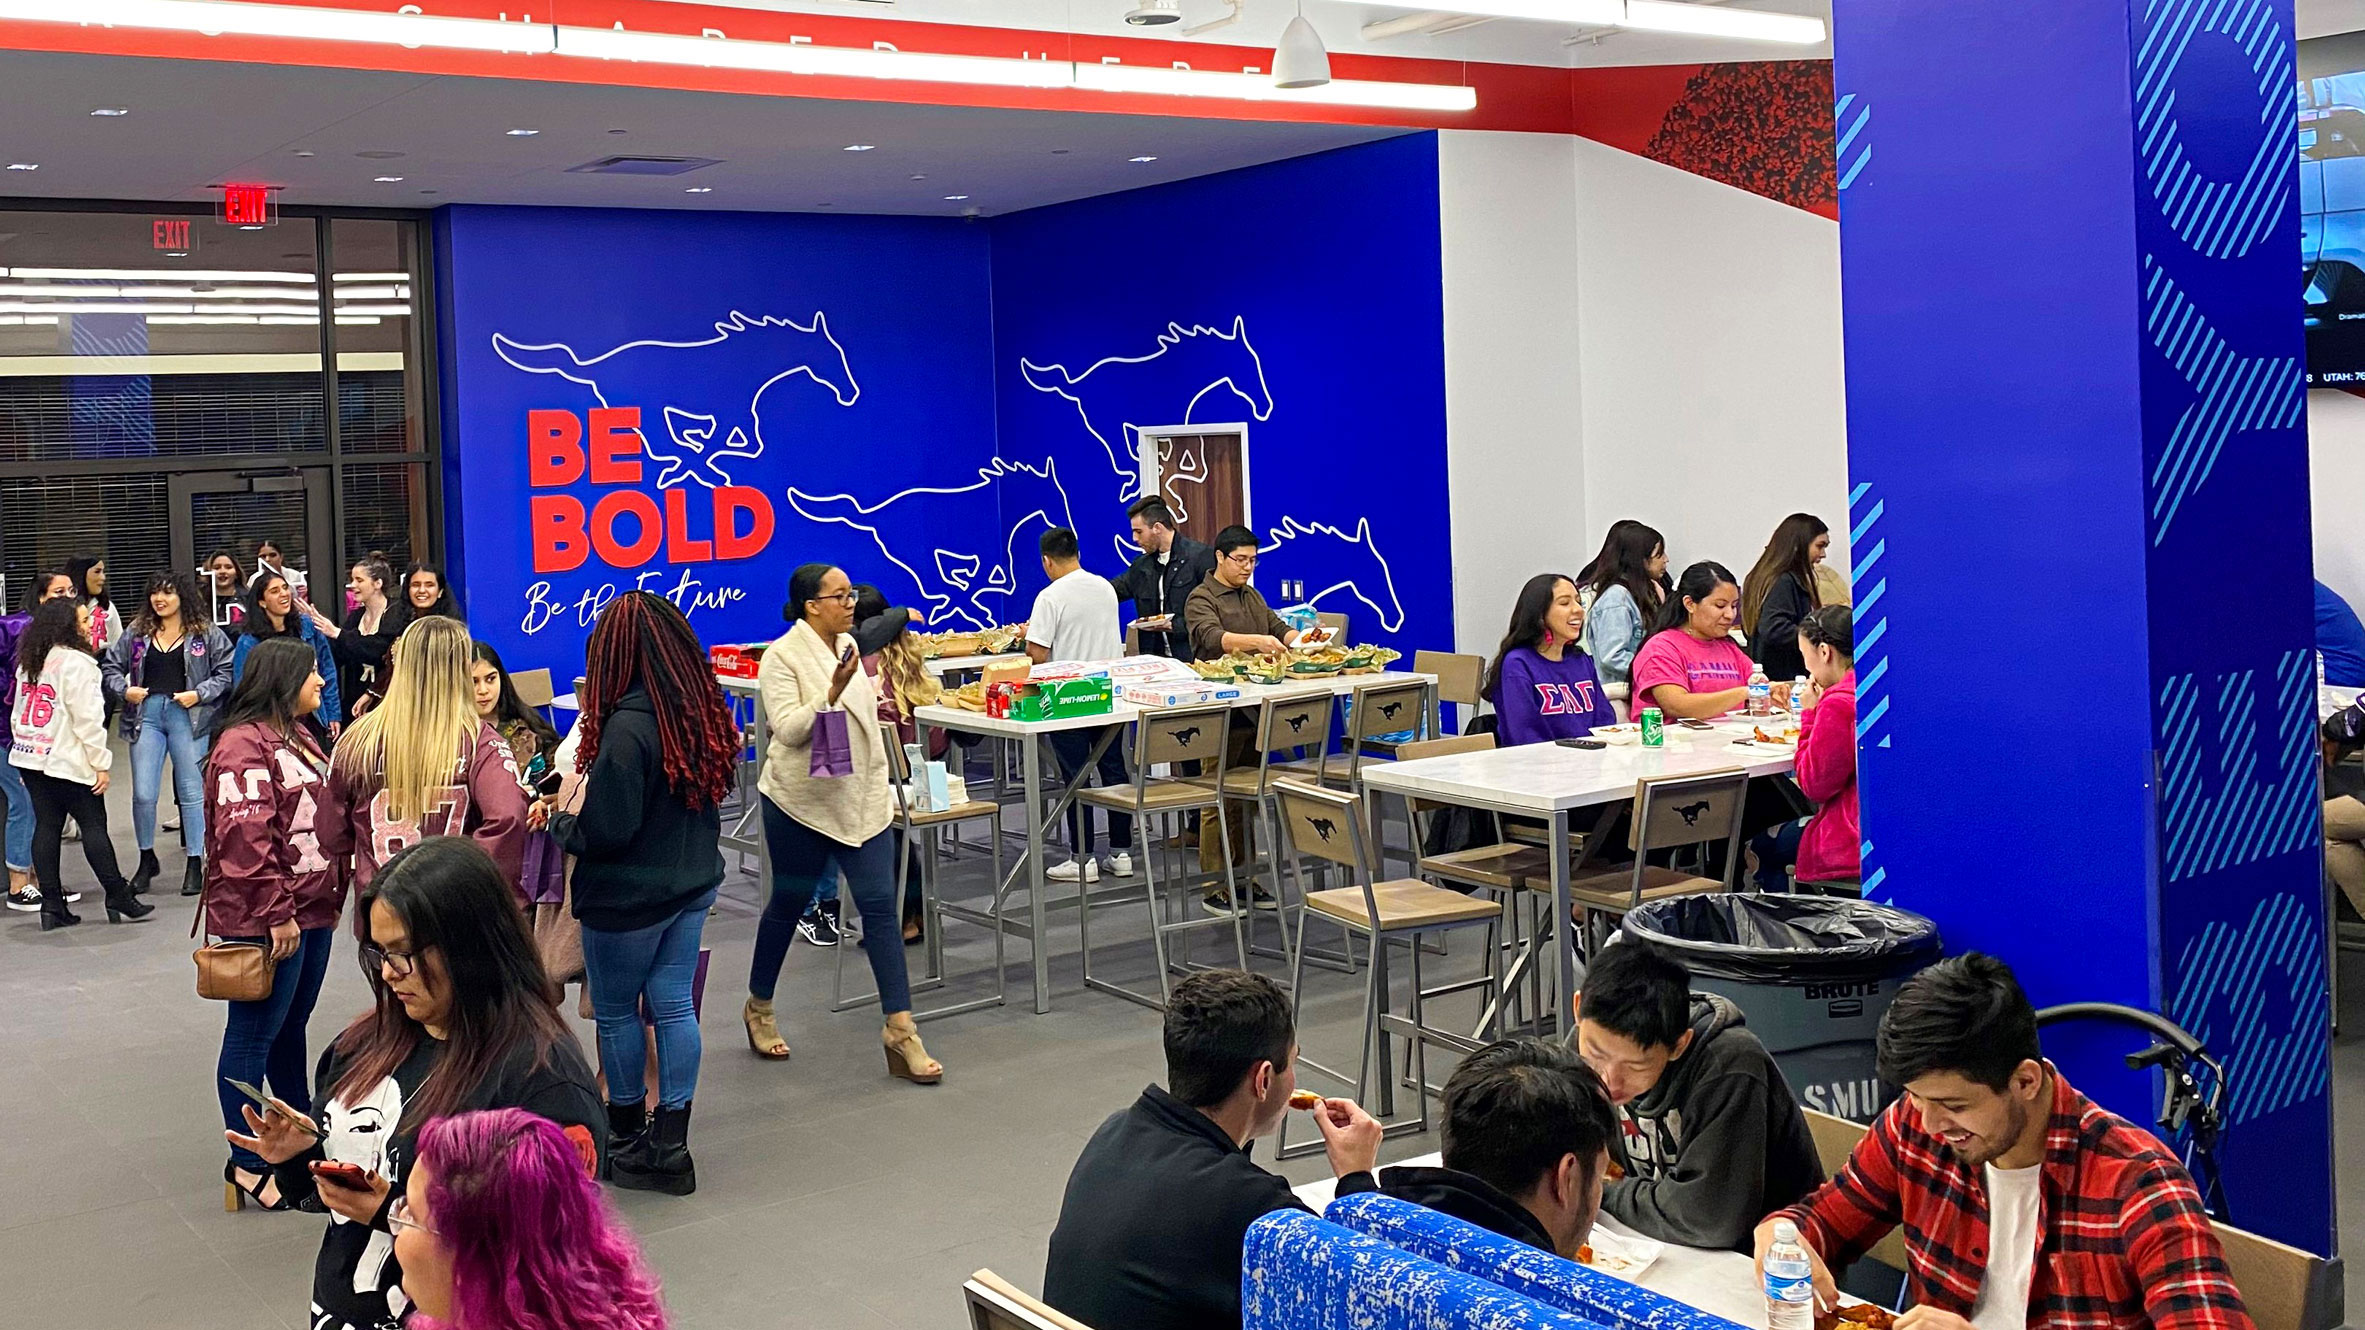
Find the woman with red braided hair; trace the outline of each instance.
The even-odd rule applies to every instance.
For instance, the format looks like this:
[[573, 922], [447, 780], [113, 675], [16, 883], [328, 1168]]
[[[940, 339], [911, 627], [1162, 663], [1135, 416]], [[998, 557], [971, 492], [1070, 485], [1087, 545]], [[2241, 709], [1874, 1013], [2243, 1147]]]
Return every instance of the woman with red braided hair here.
[[[719, 803], [734, 786], [742, 743], [705, 652], [683, 614], [662, 596], [638, 591], [619, 596], [602, 611], [590, 636], [582, 705], [577, 810], [550, 815], [549, 831], [577, 861], [571, 884], [610, 1106], [612, 1180], [620, 1187], [686, 1196], [696, 1188], [687, 1135], [702, 1049], [692, 998], [703, 925], [723, 875]], [[644, 1107], [647, 1048], [639, 1013], [644, 998], [655, 1023], [659, 1092], [653, 1122]]]

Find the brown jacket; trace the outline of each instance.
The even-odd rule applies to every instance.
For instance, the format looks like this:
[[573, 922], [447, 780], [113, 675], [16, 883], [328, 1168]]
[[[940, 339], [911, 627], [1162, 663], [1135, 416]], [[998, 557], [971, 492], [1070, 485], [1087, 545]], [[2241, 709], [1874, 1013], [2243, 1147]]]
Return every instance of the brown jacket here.
[[1291, 631], [1251, 583], [1230, 589], [1212, 574], [1189, 595], [1183, 610], [1194, 659], [1209, 660], [1226, 654], [1221, 641], [1225, 633], [1266, 634], [1279, 639]]
[[343, 876], [322, 851], [317, 832], [318, 800], [325, 784], [325, 757], [301, 726], [292, 738], [263, 723], [249, 723], [234, 727], [216, 739], [206, 759], [205, 932], [222, 937], [258, 937], [291, 918], [303, 929], [333, 928], [344, 903]]

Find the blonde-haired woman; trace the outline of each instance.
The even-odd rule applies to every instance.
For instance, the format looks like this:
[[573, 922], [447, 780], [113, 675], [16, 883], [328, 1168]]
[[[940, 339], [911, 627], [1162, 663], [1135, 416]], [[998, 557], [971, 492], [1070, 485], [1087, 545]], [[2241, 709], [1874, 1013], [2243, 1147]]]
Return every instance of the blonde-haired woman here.
[[394, 644], [384, 701], [354, 721], [337, 744], [320, 804], [318, 839], [323, 854], [332, 864], [353, 863], [349, 882], [356, 894], [366, 888], [380, 866], [407, 846], [434, 835], [468, 835], [490, 855], [514, 889], [520, 879], [527, 837], [526, 801], [508, 745], [475, 707], [471, 674], [473, 644], [464, 622], [431, 616], [412, 622]]

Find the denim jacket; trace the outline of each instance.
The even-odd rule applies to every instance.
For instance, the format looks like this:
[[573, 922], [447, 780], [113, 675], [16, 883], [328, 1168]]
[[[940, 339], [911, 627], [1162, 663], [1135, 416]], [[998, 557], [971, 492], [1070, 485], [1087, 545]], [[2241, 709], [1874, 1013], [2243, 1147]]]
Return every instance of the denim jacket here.
[[[233, 650], [229, 639], [218, 629], [210, 626], [188, 638], [185, 651], [189, 688], [198, 694], [198, 705], [189, 711], [193, 731], [203, 736], [209, 729], [218, 705], [233, 684]], [[144, 687], [144, 665], [150, 639], [145, 635], [128, 633], [114, 640], [100, 660], [106, 697], [121, 703], [129, 687]], [[142, 706], [123, 705], [118, 728], [126, 742], [137, 742], [142, 726]]]

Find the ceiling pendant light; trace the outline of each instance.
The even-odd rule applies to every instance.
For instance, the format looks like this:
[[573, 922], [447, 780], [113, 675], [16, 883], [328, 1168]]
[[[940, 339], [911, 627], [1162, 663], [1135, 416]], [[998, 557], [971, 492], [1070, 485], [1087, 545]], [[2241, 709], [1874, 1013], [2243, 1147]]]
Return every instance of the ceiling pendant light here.
[[1311, 23], [1303, 15], [1301, 2], [1299, 11], [1286, 27], [1275, 50], [1273, 84], [1280, 89], [1299, 89], [1323, 86], [1331, 82], [1329, 60], [1325, 46]]

